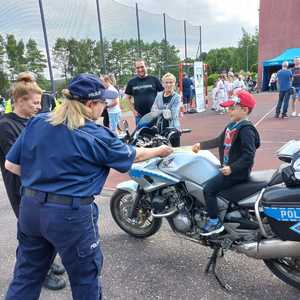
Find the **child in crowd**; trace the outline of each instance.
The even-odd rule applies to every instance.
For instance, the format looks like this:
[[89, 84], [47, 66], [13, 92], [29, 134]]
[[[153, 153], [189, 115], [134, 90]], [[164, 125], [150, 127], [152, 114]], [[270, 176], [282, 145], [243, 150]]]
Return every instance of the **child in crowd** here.
[[226, 94], [225, 83], [224, 76], [222, 75], [220, 75], [218, 79], [217, 85], [216, 88], [217, 93], [216, 96], [217, 101], [216, 110], [218, 112], [221, 114], [225, 113], [224, 112], [224, 110], [221, 104], [226, 101]]
[[[117, 134], [118, 134], [118, 124], [120, 120], [121, 116], [121, 110], [119, 101], [119, 97], [116, 97], [118, 98], [112, 100], [108, 99], [107, 98], [106, 104], [107, 102], [107, 109], [109, 120], [109, 126], [112, 131]], [[109, 90], [117, 91], [118, 90], [114, 87], [116, 86], [116, 81], [114, 75], [110, 74], [108, 75], [104, 75], [102, 79], [105, 85], [108, 89]]]
[[217, 100], [218, 102], [217, 97], [217, 81], [215, 81], [213, 86], [212, 93], [212, 108], [210, 109], [215, 110], [217, 110], [218, 105], [216, 104], [218, 104]]
[[237, 90], [231, 100], [221, 104], [222, 107], [227, 108], [230, 122], [222, 133], [217, 138], [210, 140], [197, 143], [193, 146], [192, 150], [196, 153], [200, 150], [205, 150], [219, 147], [220, 160], [222, 167], [219, 174], [214, 177], [207, 182], [204, 188], [204, 193], [209, 219], [203, 228], [201, 228], [201, 235], [206, 236], [222, 232], [225, 228], [218, 216], [217, 195], [221, 191], [248, 180], [254, 161], [255, 152], [260, 145], [260, 140], [258, 132], [252, 123], [248, 120], [248, 116], [256, 105], [254, 97], [248, 92], [244, 90]]

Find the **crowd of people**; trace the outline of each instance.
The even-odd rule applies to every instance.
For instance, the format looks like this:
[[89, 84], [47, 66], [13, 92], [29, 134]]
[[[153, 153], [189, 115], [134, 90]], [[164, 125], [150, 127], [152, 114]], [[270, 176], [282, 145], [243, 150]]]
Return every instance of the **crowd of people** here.
[[257, 91], [257, 83], [255, 79], [254, 81], [252, 77], [249, 73], [246, 77], [242, 74], [233, 73], [231, 69], [229, 72], [224, 72], [220, 74], [218, 78], [215, 82], [212, 91], [212, 105], [211, 109], [215, 111], [220, 114], [224, 114], [225, 110], [221, 105], [223, 103], [233, 96], [235, 90], [246, 90], [250, 92], [254, 92]]

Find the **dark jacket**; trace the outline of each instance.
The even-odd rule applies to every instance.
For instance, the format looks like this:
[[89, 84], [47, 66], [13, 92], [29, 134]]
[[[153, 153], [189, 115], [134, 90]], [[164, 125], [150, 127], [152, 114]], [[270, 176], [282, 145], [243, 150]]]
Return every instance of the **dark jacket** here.
[[[245, 120], [240, 123], [239, 129], [232, 142], [229, 154], [229, 165], [232, 172], [230, 176], [233, 178], [243, 179], [247, 179], [249, 176], [254, 163], [254, 159], [256, 150], [260, 145], [260, 138], [258, 132], [254, 126], [250, 121]], [[225, 133], [227, 126], [224, 130], [217, 138], [210, 140], [200, 142], [201, 146], [201, 150], [206, 150], [218, 147], [219, 151], [219, 155], [221, 164], [223, 164], [224, 154], [224, 143]]]
[[5, 157], [11, 147], [15, 142], [22, 131], [25, 127], [28, 120], [20, 117], [14, 113], [8, 113], [0, 118], [0, 166], [2, 174], [3, 179], [7, 193], [8, 197], [10, 201], [15, 214], [18, 218], [19, 213], [20, 195], [20, 188], [21, 186], [20, 177], [8, 171], [4, 166], [5, 162]]
[[41, 108], [40, 113], [49, 112], [55, 109], [56, 106], [55, 97], [49, 93], [44, 92], [42, 95], [41, 102]]

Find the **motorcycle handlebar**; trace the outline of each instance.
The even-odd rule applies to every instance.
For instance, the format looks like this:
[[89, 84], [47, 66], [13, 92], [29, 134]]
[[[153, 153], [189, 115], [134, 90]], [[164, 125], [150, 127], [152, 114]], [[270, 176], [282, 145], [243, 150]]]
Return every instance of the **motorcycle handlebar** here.
[[180, 133], [181, 131], [181, 134], [188, 133], [192, 132], [192, 129], [188, 128], [184, 129], [181, 129]]

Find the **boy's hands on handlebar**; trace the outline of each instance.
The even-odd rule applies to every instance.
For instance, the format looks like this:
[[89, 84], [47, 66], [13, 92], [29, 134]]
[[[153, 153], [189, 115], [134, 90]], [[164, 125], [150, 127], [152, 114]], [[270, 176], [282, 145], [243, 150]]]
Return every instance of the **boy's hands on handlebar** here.
[[192, 150], [194, 153], [198, 153], [201, 149], [201, 147], [200, 143], [197, 143], [192, 146]]
[[173, 153], [174, 149], [173, 151], [173, 148], [170, 147], [165, 145], [162, 145], [157, 148], [158, 152], [158, 156], [163, 157], [165, 157]]
[[230, 166], [225, 166], [222, 168], [220, 168], [220, 170], [223, 174], [225, 176], [229, 176], [232, 172]]

